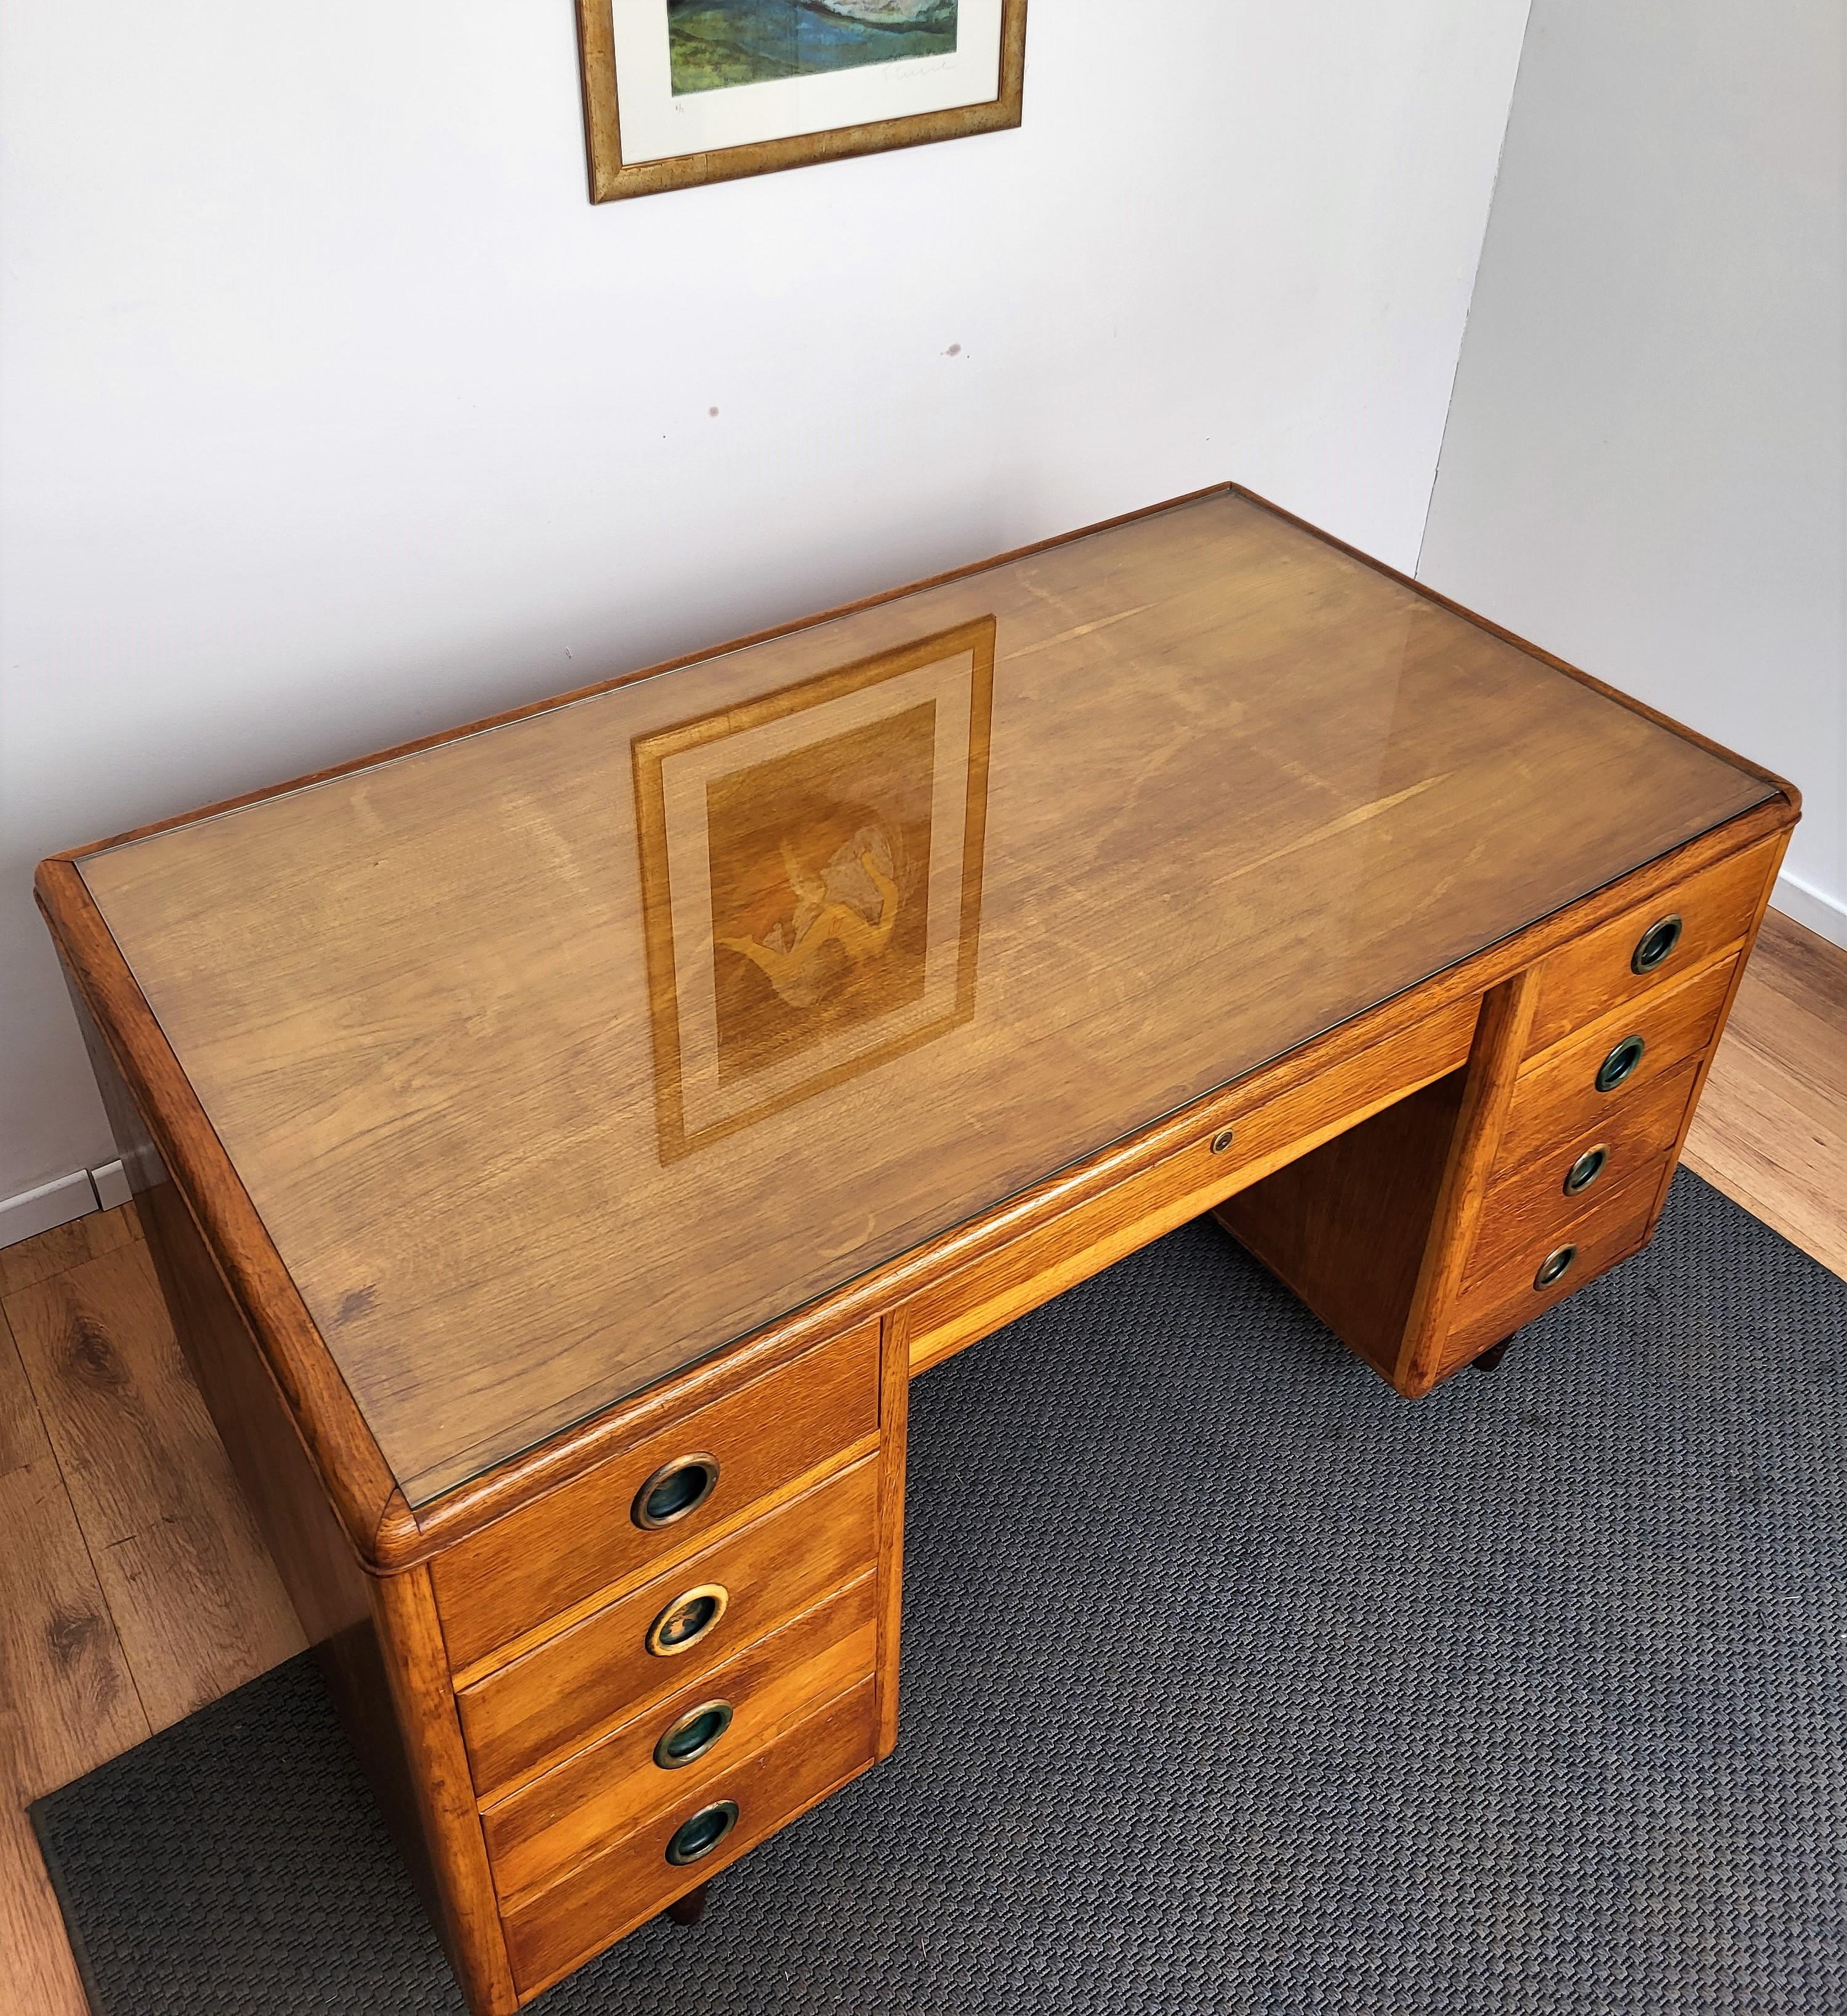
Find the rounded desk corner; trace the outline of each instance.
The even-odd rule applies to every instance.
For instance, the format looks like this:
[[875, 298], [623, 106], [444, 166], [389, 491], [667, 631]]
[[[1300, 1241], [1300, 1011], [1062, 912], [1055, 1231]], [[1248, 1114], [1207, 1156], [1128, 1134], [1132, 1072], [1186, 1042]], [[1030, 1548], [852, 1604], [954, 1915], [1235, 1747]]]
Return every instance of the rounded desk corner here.
[[394, 1485], [373, 1519], [355, 1521], [343, 1519], [362, 1565], [368, 1573], [380, 1577], [398, 1574], [419, 1564], [430, 1551], [401, 1485]]
[[63, 853], [43, 858], [36, 865], [34, 874], [34, 898], [61, 950], [67, 945], [66, 924], [74, 905], [89, 906], [89, 899], [73, 854]]

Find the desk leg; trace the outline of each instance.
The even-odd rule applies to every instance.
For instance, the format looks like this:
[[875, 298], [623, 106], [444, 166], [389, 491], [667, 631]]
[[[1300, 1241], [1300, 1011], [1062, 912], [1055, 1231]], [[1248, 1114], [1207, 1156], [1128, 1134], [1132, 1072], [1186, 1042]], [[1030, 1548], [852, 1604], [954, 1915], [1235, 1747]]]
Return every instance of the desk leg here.
[[705, 1913], [709, 1899], [709, 1881], [688, 1892], [666, 1907], [663, 1915], [676, 1924], [689, 1927], [698, 1924]]

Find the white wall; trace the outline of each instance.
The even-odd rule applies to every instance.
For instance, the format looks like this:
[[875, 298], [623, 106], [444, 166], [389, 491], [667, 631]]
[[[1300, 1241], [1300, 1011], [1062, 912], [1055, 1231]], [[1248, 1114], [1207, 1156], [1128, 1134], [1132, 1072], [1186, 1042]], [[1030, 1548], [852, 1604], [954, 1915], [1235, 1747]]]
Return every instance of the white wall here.
[[326, 0], [306, 9], [210, 0], [76, 8], [2, 0], [0, 51], [5, 247], [0, 853], [0, 1197], [111, 1153], [27, 886], [39, 854], [1233, 475], [1402, 565], [1416, 555], [1528, 0], [1034, 1], [1022, 131], [596, 209], [586, 203], [570, 0]]
[[1842, 0], [1536, 0], [1419, 572], [1430, 582], [1794, 779], [1806, 799], [1777, 902], [1804, 922], [1847, 945], [1847, 657], [1842, 634], [1847, 448], [1842, 428], [1847, 221]]

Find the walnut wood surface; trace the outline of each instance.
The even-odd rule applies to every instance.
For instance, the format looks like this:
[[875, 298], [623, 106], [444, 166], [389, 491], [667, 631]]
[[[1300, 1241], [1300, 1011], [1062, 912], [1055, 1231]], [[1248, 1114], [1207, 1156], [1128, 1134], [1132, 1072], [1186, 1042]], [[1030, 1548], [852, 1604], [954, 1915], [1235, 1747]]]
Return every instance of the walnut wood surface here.
[[[761, 1500], [878, 1430], [880, 1404], [877, 1327], [864, 1325], [751, 1382], [638, 1442], [632, 1449], [435, 1557], [430, 1568], [450, 1660], [459, 1672], [495, 1648], [596, 1593], [652, 1571], [656, 1564], [694, 1550], [761, 1508]], [[704, 1452], [721, 1463], [718, 1485], [697, 1510], [665, 1528], [646, 1530], [635, 1525], [631, 1511], [639, 1487], [663, 1463], [679, 1455]]]
[[934, 1285], [1084, 1208], [1291, 1089], [1340, 1070], [1363, 1052], [1410, 1031], [1460, 1003], [1474, 1003], [1481, 995], [1585, 931], [1596, 928], [1640, 902], [1654, 901], [1702, 869], [1765, 835], [1785, 830], [1795, 816], [1789, 801], [1777, 797], [1508, 938], [1119, 1143], [1045, 1178], [990, 1210], [773, 1323], [742, 1345], [517, 1458], [422, 1509], [405, 1529], [406, 1552], [388, 1525], [378, 1536], [394, 1550], [380, 1557], [380, 1565], [424, 1558], [502, 1513], [592, 1469], [612, 1451], [628, 1448], [641, 1431], [637, 1423], [670, 1421], [679, 1409], [702, 1404], [747, 1375]]
[[[1223, 496], [1145, 519], [721, 659], [98, 855], [81, 866], [409, 1496], [420, 1501], [799, 1299], [923, 1242], [1035, 1179], [1766, 798], [1772, 788], [1240, 498]], [[978, 1009], [973, 1021], [873, 1075], [837, 1085], [669, 1170], [656, 1164], [631, 808], [621, 787], [632, 739], [938, 630], [992, 614], [999, 630]]]
[[[727, 1866], [743, 1852], [869, 1766], [873, 1759], [873, 1688], [869, 1680], [642, 1827], [580, 1863], [571, 1873], [509, 1910], [506, 1926], [514, 1967], [524, 1993], [535, 1993]], [[740, 1809], [737, 1824], [716, 1850], [688, 1867], [675, 1868], [664, 1861], [664, 1848], [679, 1822], [712, 1801], [732, 1798]]]
[[280, 1388], [314, 1467], [344, 1528], [362, 1551], [377, 1553], [381, 1535], [401, 1496], [365, 1421], [167, 1040], [69, 859], [42, 862], [34, 878], [37, 898], [52, 927], [99, 1086], [132, 1187], [171, 1175], [202, 1241], [202, 1264], [220, 1276], [236, 1306], [259, 1327], [264, 1363]]
[[[604, 1607], [460, 1693], [459, 1701], [475, 1785], [486, 1797], [574, 1751], [609, 1726], [677, 1690], [829, 1592], [859, 1578], [874, 1565], [877, 1549], [878, 1462], [868, 1458]], [[646, 1635], [657, 1615], [682, 1593], [710, 1584], [727, 1589], [729, 1604], [708, 1636], [675, 1656], [660, 1657], [647, 1649]]]
[[[671, 1805], [684, 1804], [711, 1780], [823, 1703], [855, 1687], [873, 1673], [878, 1624], [876, 1579], [869, 1574], [801, 1614], [736, 1656], [698, 1675], [642, 1713], [484, 1812], [484, 1823], [497, 1887], [506, 1902], [553, 1880], [567, 1867]], [[714, 1698], [728, 1701], [735, 1712], [725, 1734], [707, 1755], [677, 1770], [664, 1770], [653, 1760], [656, 1743], [677, 1717]]]

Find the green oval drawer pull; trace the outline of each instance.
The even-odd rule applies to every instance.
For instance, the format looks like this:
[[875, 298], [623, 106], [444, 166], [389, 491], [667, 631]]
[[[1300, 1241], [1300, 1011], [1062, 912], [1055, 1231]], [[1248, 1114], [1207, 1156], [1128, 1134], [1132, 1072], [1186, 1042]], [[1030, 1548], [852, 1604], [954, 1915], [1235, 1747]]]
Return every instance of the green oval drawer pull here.
[[1683, 919], [1677, 914], [1667, 916], [1650, 926], [1638, 941], [1632, 957], [1632, 970], [1638, 975], [1650, 973], [1664, 963], [1676, 949], [1683, 933]]
[[729, 1590], [716, 1583], [696, 1586], [679, 1596], [656, 1617], [646, 1635], [647, 1650], [658, 1656], [675, 1656], [702, 1641], [719, 1622], [729, 1604]]
[[1566, 1274], [1575, 1261], [1577, 1249], [1574, 1245], [1565, 1245], [1551, 1251], [1541, 1263], [1534, 1277], [1533, 1286], [1536, 1291], [1543, 1291], [1554, 1285]]
[[1616, 1089], [1630, 1077], [1641, 1061], [1646, 1049], [1645, 1039], [1639, 1034], [1631, 1034], [1615, 1045], [1604, 1060], [1597, 1073], [1594, 1082], [1596, 1090], [1607, 1093]]
[[689, 1515], [709, 1499], [718, 1481], [721, 1469], [718, 1459], [710, 1453], [700, 1452], [677, 1456], [654, 1471], [642, 1485], [632, 1505], [632, 1519], [637, 1526], [650, 1530], [665, 1527]]
[[740, 1811], [735, 1801], [723, 1800], [705, 1807], [682, 1822], [671, 1837], [666, 1849], [666, 1860], [677, 1867], [695, 1862], [712, 1852], [736, 1825]]
[[1569, 1167], [1563, 1183], [1564, 1194], [1576, 1197], [1598, 1180], [1606, 1165], [1609, 1153], [1604, 1146], [1599, 1144], [1590, 1148], [1578, 1157]]
[[716, 1698], [700, 1704], [677, 1717], [661, 1734], [653, 1752], [654, 1762], [662, 1769], [682, 1769], [710, 1753], [732, 1723], [734, 1711], [730, 1701]]

